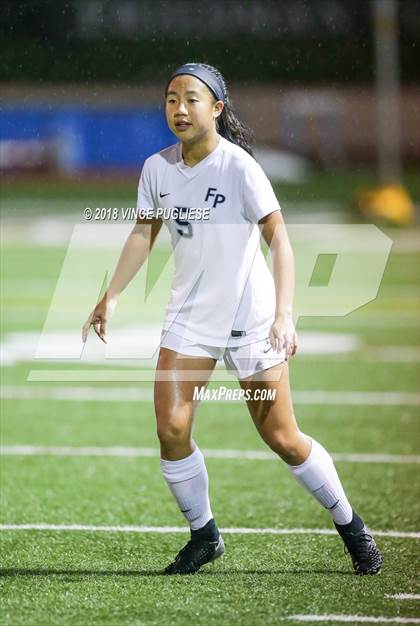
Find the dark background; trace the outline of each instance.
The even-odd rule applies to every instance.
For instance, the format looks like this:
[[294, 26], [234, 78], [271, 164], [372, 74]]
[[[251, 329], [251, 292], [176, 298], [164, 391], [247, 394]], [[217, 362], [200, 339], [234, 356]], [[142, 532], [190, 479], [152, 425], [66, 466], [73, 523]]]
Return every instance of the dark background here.
[[[208, 62], [218, 66], [230, 81], [274, 81], [284, 84], [343, 84], [372, 82], [374, 74], [371, 3], [366, 0], [257, 0], [197, 2], [182, 0], [155, 2], [151, 0], [92, 0], [15, 2], [9, 0], [1, 2], [0, 49], [1, 66], [0, 81], [34, 81], [40, 83], [54, 81], [99, 81], [108, 83], [154, 81], [164, 80], [172, 68], [189, 60]], [[418, 0], [401, 0], [399, 4], [400, 56], [401, 81], [411, 84], [420, 82], [420, 4]]]
[[[403, 179], [413, 195], [418, 196], [418, 164], [420, 157], [420, 0], [400, 0], [397, 4], [397, 107], [387, 95], [378, 98], [373, 0], [161, 0], [76, 0], [16, 1], [6, 0], [0, 3], [0, 170], [5, 180], [16, 176], [45, 174], [70, 179], [98, 174], [106, 178], [113, 174], [137, 178], [145, 158], [175, 141], [167, 126], [163, 109], [165, 84], [173, 68], [191, 60], [213, 64], [224, 74], [237, 115], [253, 130], [257, 156], [272, 181], [294, 184], [302, 194], [305, 171], [325, 175], [310, 197], [325, 189], [331, 194], [331, 173], [341, 171], [336, 193], [357, 187], [360, 176], [371, 185], [385, 178], [379, 165], [381, 139], [389, 127], [397, 125], [395, 159], [400, 174], [386, 179], [395, 181]], [[386, 125], [380, 115], [386, 106], [390, 112]], [[389, 33], [393, 25], [382, 18]]]

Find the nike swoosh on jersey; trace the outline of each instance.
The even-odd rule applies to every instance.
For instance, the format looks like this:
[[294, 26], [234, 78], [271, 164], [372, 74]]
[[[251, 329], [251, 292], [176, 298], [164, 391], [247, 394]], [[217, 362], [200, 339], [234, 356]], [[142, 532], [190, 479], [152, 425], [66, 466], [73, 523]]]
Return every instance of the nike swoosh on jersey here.
[[271, 349], [272, 349], [271, 343], [270, 346], [264, 349], [263, 352], [266, 353]]
[[162, 198], [166, 196], [170, 195], [170, 192], [164, 194], [160, 193], [159, 194], [160, 198]]

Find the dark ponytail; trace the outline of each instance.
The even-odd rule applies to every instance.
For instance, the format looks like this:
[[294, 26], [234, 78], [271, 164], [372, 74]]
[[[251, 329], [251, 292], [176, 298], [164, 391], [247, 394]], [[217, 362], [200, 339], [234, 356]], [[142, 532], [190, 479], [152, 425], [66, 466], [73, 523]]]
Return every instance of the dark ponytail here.
[[212, 66], [207, 64], [200, 63], [198, 64], [214, 74], [223, 87], [225, 99], [223, 111], [216, 121], [216, 127], [219, 134], [231, 142], [241, 147], [253, 157], [251, 145], [253, 142], [253, 136], [252, 131], [241, 122], [237, 116], [232, 104], [225, 81], [219, 70]]

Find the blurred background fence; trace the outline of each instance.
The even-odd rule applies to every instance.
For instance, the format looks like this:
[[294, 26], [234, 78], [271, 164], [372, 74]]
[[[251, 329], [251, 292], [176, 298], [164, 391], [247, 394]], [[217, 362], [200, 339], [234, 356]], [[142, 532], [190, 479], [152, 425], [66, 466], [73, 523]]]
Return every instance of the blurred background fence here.
[[[376, 161], [378, 137], [377, 62], [375, 58], [375, 33], [372, 1], [353, 3], [342, 0], [274, 0], [191, 2], [184, 0], [156, 2], [149, 0], [86, 0], [31, 2], [12, 2], [2, 1], [0, 35], [2, 105], [0, 115], [0, 166], [4, 173], [45, 172], [68, 175], [93, 172], [137, 172], [146, 157], [176, 140], [167, 129], [162, 109], [165, 81], [173, 68], [188, 60], [208, 62], [219, 67], [229, 83], [237, 110], [254, 131], [257, 145], [298, 155], [326, 169], [372, 164]], [[415, 165], [420, 157], [420, 83], [418, 61], [420, 38], [420, 12], [417, 0], [393, 2], [397, 12], [395, 24], [384, 15], [383, 30], [397, 29], [398, 56], [399, 150], [404, 165]], [[391, 0], [379, 0], [384, 6]]]

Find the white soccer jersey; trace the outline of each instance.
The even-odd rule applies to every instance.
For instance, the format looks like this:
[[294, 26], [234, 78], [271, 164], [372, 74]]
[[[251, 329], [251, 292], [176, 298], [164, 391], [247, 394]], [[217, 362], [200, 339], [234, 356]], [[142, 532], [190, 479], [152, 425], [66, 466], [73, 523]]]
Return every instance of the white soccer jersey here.
[[[257, 224], [260, 219], [280, 208], [270, 183], [259, 164], [242, 148], [220, 136], [218, 147], [193, 167], [186, 165], [182, 158], [182, 145], [177, 143], [146, 159], [140, 178], [137, 207], [141, 210], [153, 208], [154, 214], [161, 217], [170, 232], [174, 256], [175, 272], [163, 328], [201, 344], [230, 347], [248, 344], [268, 336], [275, 312], [275, 291], [273, 278], [260, 248], [260, 230]], [[208, 220], [183, 219], [187, 208], [208, 208]], [[180, 212], [180, 217], [173, 219], [162, 214], [163, 209], [176, 209]]]

